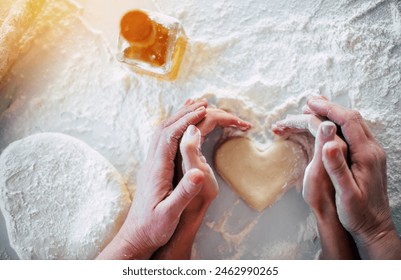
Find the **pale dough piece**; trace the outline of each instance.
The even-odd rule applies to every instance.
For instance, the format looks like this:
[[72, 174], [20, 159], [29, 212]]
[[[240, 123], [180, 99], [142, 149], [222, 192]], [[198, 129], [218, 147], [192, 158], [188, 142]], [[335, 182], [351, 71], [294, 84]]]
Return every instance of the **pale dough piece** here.
[[0, 12], [0, 82], [20, 55], [27, 51], [30, 45], [41, 33], [47, 29], [51, 29], [67, 16], [78, 9], [75, 5], [68, 1], [64, 0], [18, 0], [16, 1], [2, 0]]
[[66, 135], [54, 133], [43, 133], [30, 136], [9, 145], [2, 153], [0, 159], [0, 202], [1, 210], [5, 217], [7, 229], [11, 244], [21, 259], [93, 259], [106, 246], [120, 228], [126, 216], [131, 203], [126, 185], [118, 172], [105, 158], [81, 141]]
[[260, 151], [255, 147], [250, 139], [242, 137], [236, 137], [228, 140], [218, 147], [215, 153], [215, 168], [220, 175], [238, 194], [248, 205], [256, 210], [261, 211], [277, 200], [301, 175], [299, 166], [302, 162], [303, 152], [301, 147], [296, 143], [289, 141], [278, 141], [273, 143], [264, 151]]

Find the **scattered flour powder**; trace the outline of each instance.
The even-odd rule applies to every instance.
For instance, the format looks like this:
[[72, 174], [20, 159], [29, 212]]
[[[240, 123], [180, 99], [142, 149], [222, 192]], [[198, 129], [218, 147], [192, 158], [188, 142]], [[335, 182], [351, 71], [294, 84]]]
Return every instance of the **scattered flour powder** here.
[[[208, 97], [211, 103], [236, 113], [254, 125], [248, 136], [262, 145], [268, 145], [273, 139], [270, 128], [273, 123], [289, 114], [300, 113], [306, 97], [311, 94], [322, 94], [339, 103], [360, 110], [388, 154], [389, 195], [397, 228], [401, 233], [401, 152], [399, 138], [401, 122], [400, 109], [401, 73], [401, 2], [396, 0], [306, 0], [194, 1], [155, 1], [162, 12], [181, 19], [190, 41], [178, 79], [173, 82], [161, 81], [131, 72], [114, 58], [115, 50], [107, 44], [101, 34], [89, 28], [76, 11], [39, 35], [32, 41], [29, 51], [20, 56], [0, 84], [0, 96], [3, 112], [0, 116], [0, 152], [12, 142], [38, 132], [61, 132], [75, 137], [85, 142], [112, 163], [121, 174], [132, 193], [134, 188], [138, 168], [146, 156], [149, 140], [160, 121], [173, 113], [189, 98]], [[196, 240], [193, 257], [205, 259], [234, 258], [256, 259], [261, 258], [314, 258], [320, 249], [314, 221], [300, 194], [294, 190], [289, 192], [279, 201], [262, 213], [252, 211], [218, 178], [222, 192], [210, 208]], [[214, 134], [205, 142], [206, 157], [211, 162], [213, 148], [220, 135]], [[237, 233], [246, 228], [250, 231], [236, 244], [223, 238]], [[217, 228], [209, 225], [225, 225]]]

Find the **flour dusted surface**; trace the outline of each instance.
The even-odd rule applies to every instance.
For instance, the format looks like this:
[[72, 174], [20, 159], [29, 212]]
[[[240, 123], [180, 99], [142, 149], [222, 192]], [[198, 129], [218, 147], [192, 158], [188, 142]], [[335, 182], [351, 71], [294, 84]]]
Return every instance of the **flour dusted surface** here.
[[[305, 96], [311, 94], [323, 94], [338, 103], [359, 110], [388, 154], [389, 162], [389, 195], [397, 228], [401, 233], [401, 176], [400, 129], [401, 110], [400, 106], [401, 78], [401, 2], [396, 0], [378, 0], [336, 1], [324, 0], [218, 1], [208, 0], [202, 1], [190, 0], [183, 3], [177, 0], [167, 1], [155, 0], [161, 10], [181, 20], [194, 49], [194, 64], [189, 75], [193, 80], [189, 83], [198, 91], [216, 92], [216, 97], [211, 98], [220, 106], [239, 114], [255, 126], [250, 133], [251, 137], [262, 144], [269, 143], [273, 138], [270, 132], [271, 124], [289, 114], [300, 113], [305, 102]], [[269, 237], [275, 235], [274, 230], [262, 229], [278, 225], [273, 219], [263, 225], [261, 219], [255, 229], [259, 245], [268, 241]], [[254, 252], [258, 252], [261, 248], [249, 241], [241, 257], [252, 258]], [[222, 255], [215, 243], [207, 254], [197, 250], [197, 258], [214, 257]], [[203, 248], [208, 245], [205, 236], [208, 230], [202, 227], [196, 247]], [[293, 251], [293, 258], [305, 258], [304, 250], [307, 243], [298, 241], [296, 247], [304, 249]], [[221, 208], [214, 204], [209, 212], [214, 214], [212, 219], [223, 219]], [[303, 220], [296, 229], [300, 235], [312, 225]], [[286, 242], [293, 239], [282, 231], [283, 237], [277, 242]], [[260, 252], [260, 256], [274, 257], [276, 250], [270, 253]], [[292, 209], [282, 207], [281, 218]], [[234, 256], [238, 250], [225, 251], [225, 255]], [[280, 203], [267, 211], [274, 212]], [[313, 241], [306, 246], [314, 247]], [[232, 215], [232, 224], [237, 219]]]
[[[133, 194], [138, 167], [145, 159], [149, 141], [158, 123], [178, 109], [189, 98], [208, 97], [211, 103], [234, 112], [252, 123], [254, 128], [247, 136], [260, 145], [268, 145], [273, 139], [270, 129], [273, 123], [291, 113], [300, 113], [308, 94], [324, 94], [336, 102], [360, 110], [389, 155], [389, 195], [398, 230], [401, 231], [401, 193], [400, 112], [399, 94], [401, 90], [400, 0], [358, 0], [354, 1], [306, 0], [194, 1], [157, 1], [162, 12], [181, 19], [190, 42], [176, 82], [168, 83], [131, 72], [114, 59], [116, 41], [106, 42], [99, 33], [90, 30], [84, 21], [78, 18], [69, 17], [33, 42], [31, 50], [17, 61], [0, 87], [0, 100], [10, 106], [0, 115], [0, 151], [14, 141], [35, 133], [46, 131], [62, 132], [80, 139], [100, 153], [116, 167]], [[292, 248], [284, 258], [314, 258], [319, 248], [314, 221], [309, 223], [310, 211], [299, 193], [294, 190], [288, 192], [283, 198], [261, 214], [252, 212], [218, 177], [222, 191], [211, 207], [196, 239], [194, 257], [203, 259], [236, 258], [283, 258], [282, 250], [270, 244], [283, 244], [283, 249]], [[254, 225], [248, 234], [236, 244], [222, 237], [239, 232], [249, 225]], [[210, 163], [218, 136], [207, 139], [204, 146]], [[218, 223], [228, 215], [220, 234], [207, 227], [206, 223]]]
[[111, 239], [116, 233], [123, 222], [130, 205], [130, 201], [127, 189], [120, 175], [110, 163], [84, 143], [69, 136], [52, 133], [44, 133], [30, 136], [11, 144], [2, 154], [0, 158], [0, 203], [6, 222], [11, 243], [21, 259], [94, 259], [100, 251]]

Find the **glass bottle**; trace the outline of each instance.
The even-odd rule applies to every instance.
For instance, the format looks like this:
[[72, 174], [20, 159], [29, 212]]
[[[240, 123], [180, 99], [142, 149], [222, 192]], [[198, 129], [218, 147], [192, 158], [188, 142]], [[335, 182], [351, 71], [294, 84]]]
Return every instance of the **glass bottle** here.
[[169, 80], [174, 80], [177, 76], [187, 43], [187, 38], [181, 24], [177, 19], [158, 13], [145, 10], [134, 10], [125, 14], [122, 18], [120, 24], [120, 33], [118, 45], [118, 53], [117, 58], [122, 62], [129, 64], [136, 71], [140, 73], [144, 73]]

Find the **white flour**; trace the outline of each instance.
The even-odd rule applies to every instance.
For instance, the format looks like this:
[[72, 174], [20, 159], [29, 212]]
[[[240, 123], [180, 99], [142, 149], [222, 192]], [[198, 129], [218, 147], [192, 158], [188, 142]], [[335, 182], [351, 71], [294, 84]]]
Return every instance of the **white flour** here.
[[[289, 113], [299, 113], [308, 94], [323, 94], [344, 105], [358, 109], [368, 121], [375, 134], [388, 153], [390, 199], [399, 232], [401, 232], [401, 152], [399, 140], [401, 121], [400, 114], [401, 70], [401, 2], [396, 0], [374, 0], [334, 1], [326, 0], [218, 1], [173, 0], [157, 2], [162, 12], [177, 17], [182, 21], [190, 42], [178, 79], [171, 83], [132, 73], [114, 59], [114, 49], [108, 49], [101, 35], [89, 29], [83, 21], [76, 17], [71, 17], [34, 41], [31, 50], [18, 61], [0, 87], [2, 103], [11, 104], [0, 116], [0, 151], [10, 143], [35, 132], [50, 131], [65, 133], [81, 139], [108, 159], [119, 171], [132, 190], [135, 184], [137, 168], [145, 157], [151, 135], [159, 122], [179, 108], [187, 98], [208, 97], [211, 103], [230, 110], [253, 123], [254, 127], [249, 136], [262, 145], [272, 141], [271, 125]], [[231, 212], [223, 230], [229, 234], [237, 233], [258, 218], [258, 222], [241, 244], [233, 245], [225, 241], [220, 234], [203, 225], [196, 239], [194, 258], [314, 258], [319, 249], [313, 223], [307, 222], [310, 212], [300, 196], [295, 190], [286, 194], [283, 198], [260, 216], [247, 208], [242, 202], [235, 204], [237, 197], [220, 181], [221, 193], [210, 209], [205, 221], [219, 223], [224, 219], [224, 213]], [[209, 161], [218, 134], [205, 143]], [[276, 246], [269, 251], [269, 245], [274, 243], [290, 249], [291, 255], [285, 254]]]

